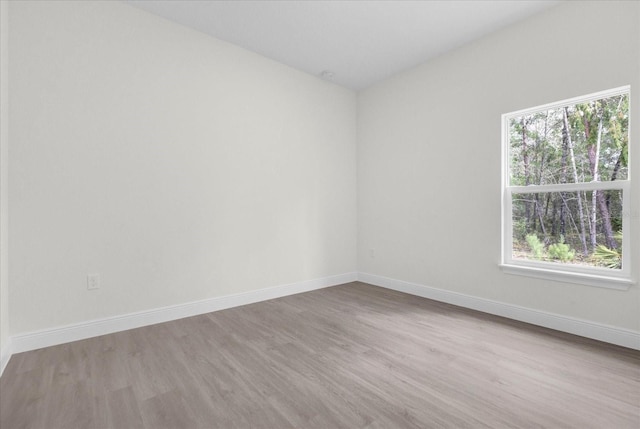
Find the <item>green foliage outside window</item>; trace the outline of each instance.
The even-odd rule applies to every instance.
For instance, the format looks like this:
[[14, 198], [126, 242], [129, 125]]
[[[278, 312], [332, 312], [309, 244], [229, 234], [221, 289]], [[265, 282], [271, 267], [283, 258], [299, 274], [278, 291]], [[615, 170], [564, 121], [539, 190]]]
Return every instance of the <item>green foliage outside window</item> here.
[[527, 245], [528, 244], [531, 251], [532, 258], [538, 260], [542, 260], [544, 256], [544, 246], [542, 242], [538, 238], [535, 234], [530, 234], [526, 236]]
[[564, 236], [561, 236], [559, 243], [553, 244], [548, 247], [548, 253], [550, 258], [555, 260], [559, 260], [563, 262], [567, 262], [573, 260], [575, 256], [575, 252], [564, 242]]
[[[517, 114], [508, 118], [508, 145], [509, 167], [508, 187], [527, 187], [527, 194], [520, 190], [511, 194], [513, 258], [576, 264], [617, 269], [622, 267], [622, 238], [614, 233], [622, 229], [623, 209], [623, 189], [613, 186], [588, 188], [587, 184], [608, 182], [614, 185], [628, 180], [629, 152], [629, 93], [625, 92], [617, 95]], [[550, 185], [557, 186], [551, 191], [543, 190]]]

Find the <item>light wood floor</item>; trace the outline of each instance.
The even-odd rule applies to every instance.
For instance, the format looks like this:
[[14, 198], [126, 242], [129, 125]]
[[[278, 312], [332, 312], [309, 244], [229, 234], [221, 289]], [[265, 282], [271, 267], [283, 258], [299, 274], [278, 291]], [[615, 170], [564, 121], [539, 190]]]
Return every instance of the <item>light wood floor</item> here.
[[564, 334], [360, 283], [353, 283], [77, 342], [14, 355], [0, 380], [0, 429], [25, 428], [278, 428], [539, 428], [640, 428], [640, 352]]

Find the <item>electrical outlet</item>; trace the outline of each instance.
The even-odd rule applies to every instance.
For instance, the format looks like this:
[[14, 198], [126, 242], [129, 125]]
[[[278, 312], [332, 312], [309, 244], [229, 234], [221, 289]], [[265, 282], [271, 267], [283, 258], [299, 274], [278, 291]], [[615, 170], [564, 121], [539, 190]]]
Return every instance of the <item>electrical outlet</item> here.
[[88, 274], [87, 277], [87, 288], [88, 290], [92, 290], [99, 289], [100, 287], [100, 275], [98, 274]]

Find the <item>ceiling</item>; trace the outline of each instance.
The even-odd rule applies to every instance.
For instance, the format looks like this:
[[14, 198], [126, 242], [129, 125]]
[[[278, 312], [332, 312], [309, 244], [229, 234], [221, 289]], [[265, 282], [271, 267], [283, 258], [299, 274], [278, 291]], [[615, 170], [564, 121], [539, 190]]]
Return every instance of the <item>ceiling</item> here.
[[417, 65], [478, 38], [556, 5], [559, 1], [541, 1], [509, 0], [487, 1], [479, 0], [417, 1], [394, 0], [380, 1], [322, 1], [316, 0], [280, 1], [126, 0], [131, 5], [237, 45], [305, 72], [316, 75], [351, 89], [359, 90], [396, 73]]

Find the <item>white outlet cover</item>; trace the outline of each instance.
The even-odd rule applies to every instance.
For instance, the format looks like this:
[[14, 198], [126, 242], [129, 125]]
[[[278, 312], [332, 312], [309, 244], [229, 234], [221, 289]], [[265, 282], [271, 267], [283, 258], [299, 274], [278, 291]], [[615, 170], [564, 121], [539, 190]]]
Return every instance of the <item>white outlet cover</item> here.
[[88, 274], [87, 277], [87, 288], [88, 290], [92, 290], [99, 289], [100, 287], [100, 275], [98, 274]]

